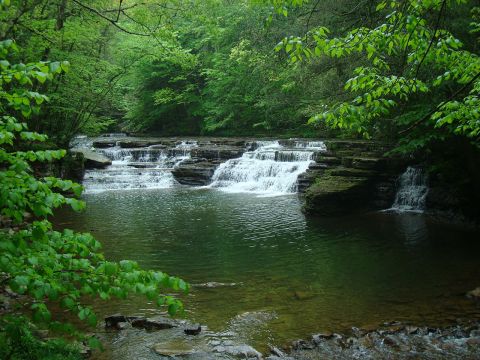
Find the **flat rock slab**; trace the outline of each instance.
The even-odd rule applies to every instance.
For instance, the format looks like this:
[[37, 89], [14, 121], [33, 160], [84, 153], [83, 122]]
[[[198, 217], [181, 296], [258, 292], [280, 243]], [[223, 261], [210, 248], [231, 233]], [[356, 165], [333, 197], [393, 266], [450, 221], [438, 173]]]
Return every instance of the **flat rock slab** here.
[[174, 177], [180, 184], [194, 186], [201, 186], [208, 185], [211, 181], [211, 179], [218, 165], [208, 161], [196, 162], [194, 160], [190, 162], [185, 162], [173, 169], [172, 173]]
[[85, 160], [85, 168], [89, 169], [90, 168], [104, 168], [112, 164], [112, 162], [110, 159], [103, 155], [87, 149], [76, 149], [71, 151], [73, 152], [71, 153], [82, 153]]
[[185, 356], [196, 353], [194, 349], [191, 345], [186, 342], [179, 340], [178, 341], [172, 340], [172, 341], [160, 343], [155, 344], [152, 348], [157, 354], [164, 356], [172, 357], [179, 356]]

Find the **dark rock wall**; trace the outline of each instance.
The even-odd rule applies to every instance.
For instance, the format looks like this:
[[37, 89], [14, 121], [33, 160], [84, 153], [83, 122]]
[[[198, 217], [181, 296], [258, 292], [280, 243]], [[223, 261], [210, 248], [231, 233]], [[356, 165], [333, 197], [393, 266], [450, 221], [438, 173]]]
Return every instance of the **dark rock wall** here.
[[305, 201], [304, 209], [307, 214], [316, 214], [326, 216], [337, 216], [362, 211], [387, 208], [391, 206], [394, 200], [396, 191], [396, 179], [404, 168], [405, 162], [400, 159], [383, 157], [383, 154], [389, 149], [388, 145], [364, 141], [352, 141], [332, 140], [326, 142], [328, 151], [317, 155], [315, 163], [310, 166], [307, 172], [299, 178], [298, 183], [299, 192], [303, 192]]

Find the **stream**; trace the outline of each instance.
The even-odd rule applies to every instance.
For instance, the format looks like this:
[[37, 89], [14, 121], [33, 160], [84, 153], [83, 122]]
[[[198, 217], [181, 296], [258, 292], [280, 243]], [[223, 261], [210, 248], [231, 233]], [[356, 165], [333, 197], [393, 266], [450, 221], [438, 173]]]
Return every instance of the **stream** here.
[[[419, 325], [440, 326], [451, 324], [459, 318], [478, 318], [480, 311], [464, 294], [477, 286], [480, 273], [478, 258], [480, 251], [477, 234], [433, 223], [420, 214], [374, 213], [362, 216], [326, 219], [308, 219], [302, 214], [298, 197], [294, 195], [274, 197], [260, 197], [249, 194], [232, 194], [212, 189], [172, 189], [114, 191], [85, 195], [88, 210], [83, 214], [62, 213], [60, 226], [90, 232], [102, 242], [107, 259], [118, 260], [126, 258], [138, 261], [144, 267], [163, 271], [180, 276], [192, 284], [223, 283], [227, 286], [193, 287], [191, 293], [183, 299], [188, 319], [207, 325], [211, 331], [222, 332], [240, 326], [241, 341], [265, 352], [269, 344], [280, 345], [298, 338], [304, 338], [318, 331], [344, 331], [352, 327], [370, 326], [393, 320]], [[116, 313], [151, 316], [159, 313], [158, 308], [142, 299], [135, 298], [125, 301], [99, 301], [94, 305], [101, 315]], [[107, 353], [116, 359], [128, 359], [125, 347], [113, 345]], [[237, 317], [245, 313], [259, 314], [260, 320], [255, 317], [239, 324]], [[157, 335], [144, 332], [140, 339], [146, 340]], [[127, 341], [128, 352], [140, 350]], [[137, 347], [144, 349], [146, 344], [137, 339]]]
[[[98, 150], [114, 162], [104, 169], [86, 171], [85, 179], [87, 211], [79, 214], [65, 209], [58, 214], [56, 226], [91, 233], [102, 242], [107, 260], [132, 259], [145, 268], [163, 271], [181, 277], [192, 285], [190, 293], [181, 297], [186, 310], [183, 318], [203, 325], [202, 335], [190, 341], [198, 349], [215, 344], [245, 344], [267, 354], [269, 346], [282, 346], [296, 339], [308, 337], [317, 332], [349, 332], [352, 327], [375, 328], [386, 322], [397, 321], [403, 324], [439, 327], [451, 325], [462, 319], [480, 319], [480, 308], [464, 294], [477, 287], [480, 276], [478, 233], [435, 222], [422, 213], [422, 197], [428, 189], [420, 171], [409, 167], [399, 180], [400, 187], [391, 211], [333, 218], [305, 217], [301, 210], [301, 199], [295, 192], [296, 177], [309, 167], [315, 152], [327, 151], [322, 141], [294, 141], [281, 144], [277, 141], [260, 141], [248, 143], [244, 155], [217, 163], [210, 185], [197, 187], [180, 185], [171, 172], [192, 159], [191, 153], [200, 149], [197, 141], [176, 141], [168, 149], [161, 145], [127, 148], [132, 143], [119, 147], [118, 142]], [[135, 330], [107, 333], [98, 325], [107, 350], [96, 356], [100, 359], [157, 359], [151, 347], [160, 342], [173, 342], [175, 347], [185, 340], [182, 331], [166, 331], [150, 332]], [[166, 314], [143, 298], [134, 297], [124, 301], [98, 301], [92, 304], [101, 317], [115, 313], [152, 317]], [[225, 146], [207, 143], [209, 154], [229, 150]]]

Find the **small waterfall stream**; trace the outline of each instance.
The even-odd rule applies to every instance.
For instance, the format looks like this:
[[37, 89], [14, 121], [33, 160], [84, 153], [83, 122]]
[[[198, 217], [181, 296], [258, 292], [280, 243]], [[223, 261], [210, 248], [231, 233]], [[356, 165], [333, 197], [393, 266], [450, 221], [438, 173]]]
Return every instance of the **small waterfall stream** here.
[[326, 148], [323, 142], [295, 142], [293, 147], [287, 147], [282, 145], [277, 141], [257, 141], [255, 150], [245, 152], [241, 158], [232, 159], [220, 165], [214, 173], [210, 187], [217, 188], [227, 192], [238, 193], [252, 193], [264, 195], [276, 195], [292, 193], [296, 193], [296, 182], [299, 175], [307, 170], [313, 160], [313, 156], [316, 151], [325, 151]]
[[129, 149], [116, 146], [111, 148], [99, 149], [97, 151], [112, 160], [112, 165], [105, 169], [91, 170], [86, 171], [83, 183], [87, 193], [92, 193], [110, 190], [142, 189], [163, 188], [170, 188], [176, 183], [171, 171], [172, 169], [183, 161], [190, 158], [190, 151], [198, 145], [193, 141], [183, 141], [171, 149], [156, 148], [155, 146], [143, 148], [135, 148]]
[[426, 199], [428, 192], [428, 180], [427, 176], [422, 168], [414, 167], [408, 167], [406, 171], [399, 177], [399, 186], [394, 203], [391, 208], [391, 210], [398, 211], [402, 211], [423, 212], [425, 209]]
[[[215, 149], [222, 149], [224, 145], [213, 144], [208, 141], [199, 143], [193, 140], [185, 140], [166, 145], [161, 143], [143, 147], [122, 147], [126, 142], [116, 142], [116, 146], [95, 149], [98, 153], [107, 157], [112, 161], [112, 165], [102, 169], [94, 169], [86, 171], [83, 183], [87, 193], [93, 193], [111, 190], [170, 188], [178, 184], [172, 172], [175, 168], [186, 166], [194, 166], [198, 163], [210, 162], [214, 168], [221, 158], [215, 158]], [[288, 140], [278, 141], [261, 141], [245, 142], [243, 156], [225, 161], [218, 166], [213, 174], [211, 183], [207, 187], [234, 193], [251, 193], [268, 196], [295, 193], [297, 179], [300, 174], [306, 171], [313, 160], [315, 153], [326, 151], [326, 145], [321, 141]], [[83, 137], [77, 140], [78, 147], [92, 148], [92, 141]], [[242, 144], [232, 149], [242, 150]], [[203, 155], [209, 158], [204, 160]]]

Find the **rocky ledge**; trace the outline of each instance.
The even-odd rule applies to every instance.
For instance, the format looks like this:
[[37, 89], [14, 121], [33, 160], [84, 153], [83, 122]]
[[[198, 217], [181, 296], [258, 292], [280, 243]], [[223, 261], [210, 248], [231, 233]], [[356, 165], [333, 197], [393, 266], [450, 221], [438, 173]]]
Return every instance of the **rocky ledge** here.
[[105, 156], [94, 151], [86, 149], [75, 149], [70, 151], [73, 154], [79, 154], [83, 155], [83, 157], [85, 164], [85, 168], [104, 168], [112, 164], [111, 160]]
[[205, 159], [193, 158], [192, 159], [186, 160], [172, 170], [172, 173], [174, 177], [180, 184], [184, 185], [197, 186], [201, 186], [208, 185], [211, 181], [211, 179], [216, 169], [220, 162], [218, 161], [209, 161]]
[[323, 153], [318, 153], [314, 161], [305, 174], [301, 175], [298, 180], [298, 190], [304, 194], [305, 203], [303, 208], [307, 214], [317, 214], [325, 216], [337, 216], [359, 211], [389, 208], [393, 202], [395, 195], [395, 182], [400, 172], [404, 169], [405, 163], [400, 159], [389, 157], [382, 155], [389, 149], [388, 145], [365, 141], [325, 140], [328, 151]]
[[[240, 314], [233, 319], [227, 331], [217, 333], [209, 330], [207, 326], [189, 323], [184, 320], [174, 320], [169, 318], [157, 317], [152, 319], [116, 314], [106, 318], [105, 323], [110, 341], [120, 341], [123, 346], [132, 346], [139, 351], [138, 357], [151, 358], [152, 353], [161, 358], [181, 357], [187, 359], [260, 359], [277, 360], [352, 359], [480, 359], [480, 323], [476, 321], [463, 321], [449, 327], [437, 328], [392, 322], [360, 328], [354, 327], [342, 334], [329, 332], [317, 333], [307, 340], [297, 340], [282, 347], [270, 347], [269, 354], [263, 354], [241, 340], [245, 338], [243, 331], [253, 331], [249, 326], [262, 327], [269, 321], [276, 317], [272, 314], [257, 312]], [[150, 345], [138, 347], [139, 340]], [[125, 348], [119, 347], [117, 351], [122, 352]]]

